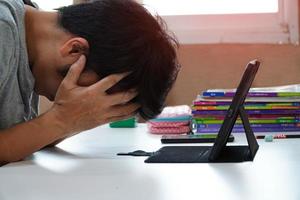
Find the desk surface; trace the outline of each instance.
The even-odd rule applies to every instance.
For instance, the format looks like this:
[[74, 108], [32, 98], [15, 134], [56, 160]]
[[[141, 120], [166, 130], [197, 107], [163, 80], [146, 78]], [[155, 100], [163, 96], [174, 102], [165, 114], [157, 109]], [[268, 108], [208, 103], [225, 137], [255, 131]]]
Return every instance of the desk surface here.
[[[0, 168], [0, 200], [46, 200], [50, 199], [61, 200], [101, 199], [106, 200], [194, 200], [204, 199], [231, 200], [269, 200], [283, 199], [288, 200], [300, 200], [300, 139], [282, 139], [269, 143], [259, 140], [260, 148], [253, 162], [222, 164], [144, 164], [145, 157], [118, 157], [115, 153], [126, 152], [139, 149], [150, 151], [157, 150], [160, 146], [160, 137], [147, 133], [145, 124], [139, 124], [137, 128], [129, 129], [114, 129], [104, 126], [82, 133], [63, 142], [56, 147], [43, 150], [34, 154], [25, 161], [10, 164]], [[241, 135], [237, 135], [235, 144], [246, 144], [246, 139]]]

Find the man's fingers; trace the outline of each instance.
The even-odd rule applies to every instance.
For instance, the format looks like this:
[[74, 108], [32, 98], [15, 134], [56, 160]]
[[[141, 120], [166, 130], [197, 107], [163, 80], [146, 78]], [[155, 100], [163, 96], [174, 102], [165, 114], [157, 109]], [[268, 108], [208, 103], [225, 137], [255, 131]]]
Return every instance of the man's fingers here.
[[132, 90], [129, 90], [125, 92], [119, 92], [114, 94], [110, 94], [109, 96], [110, 100], [110, 105], [115, 105], [124, 104], [128, 102], [134, 98], [138, 95], [137, 91], [134, 89], [130, 89]]
[[108, 118], [110, 118], [114, 117], [130, 115], [132, 113], [136, 112], [139, 107], [140, 109], [140, 105], [136, 103], [128, 103], [130, 104], [122, 105], [118, 105], [111, 107], [111, 108], [108, 114]]
[[81, 73], [83, 70], [85, 66], [86, 59], [85, 56], [82, 55], [74, 64], [72, 64], [65, 78], [64, 79], [65, 83], [72, 85], [77, 85], [77, 82], [79, 78]]
[[125, 72], [127, 73], [113, 74], [108, 76], [102, 79], [96, 83], [91, 86], [91, 88], [96, 89], [96, 90], [104, 92], [116, 84], [125, 77], [131, 73], [129, 72]]

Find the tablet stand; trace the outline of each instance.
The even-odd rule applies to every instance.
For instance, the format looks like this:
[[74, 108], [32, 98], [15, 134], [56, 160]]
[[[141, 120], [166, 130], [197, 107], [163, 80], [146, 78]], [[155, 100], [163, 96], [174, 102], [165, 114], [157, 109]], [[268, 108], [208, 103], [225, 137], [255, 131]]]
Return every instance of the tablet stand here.
[[209, 159], [212, 148], [211, 146], [167, 146], [163, 147], [157, 151], [151, 156], [144, 161], [147, 163], [216, 163], [214, 162], [221, 163], [236, 162], [253, 161], [259, 146], [254, 135], [249, 122], [248, 115], [245, 110], [243, 105], [241, 105], [238, 110], [238, 114], [241, 118], [244, 127], [248, 145], [241, 146], [241, 145], [228, 146], [224, 145], [219, 154], [213, 159]]
[[243, 125], [244, 127], [247, 140], [248, 144], [249, 151], [251, 160], [253, 160], [259, 147], [259, 146], [256, 139], [254, 134], [252, 130], [249, 122], [248, 115], [245, 110], [243, 104], [239, 109], [239, 114], [242, 120]]
[[210, 160], [210, 162], [236, 162], [249, 161], [253, 161], [254, 158], [259, 147], [259, 146], [256, 139], [249, 122], [248, 115], [245, 110], [243, 105], [242, 104], [239, 108], [238, 114], [241, 118], [245, 132], [248, 144], [248, 145], [244, 146], [238, 145], [240, 146], [225, 146], [220, 153], [220, 155], [214, 160]]

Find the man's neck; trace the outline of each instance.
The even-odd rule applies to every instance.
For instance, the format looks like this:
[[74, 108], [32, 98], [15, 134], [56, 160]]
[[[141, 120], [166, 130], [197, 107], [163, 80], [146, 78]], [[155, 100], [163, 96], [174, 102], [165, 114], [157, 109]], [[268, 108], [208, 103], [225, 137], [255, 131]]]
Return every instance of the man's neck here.
[[48, 44], [52, 44], [64, 36], [65, 32], [58, 27], [58, 12], [48, 12], [40, 11], [29, 6], [25, 6], [26, 11], [25, 16], [26, 42], [29, 62], [30, 66], [33, 66], [35, 61], [38, 57], [41, 49], [45, 49], [43, 47]]

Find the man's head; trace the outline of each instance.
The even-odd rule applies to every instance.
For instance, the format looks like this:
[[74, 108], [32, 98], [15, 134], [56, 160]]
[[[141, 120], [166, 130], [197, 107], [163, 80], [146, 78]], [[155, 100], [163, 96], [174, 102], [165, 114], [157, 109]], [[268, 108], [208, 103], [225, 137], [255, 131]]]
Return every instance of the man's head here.
[[58, 9], [58, 28], [63, 30], [52, 37], [57, 37], [57, 42], [48, 45], [44, 44], [43, 49], [47, 51], [41, 55], [39, 59], [36, 58], [33, 64], [33, 71], [37, 80], [37, 90], [51, 99], [54, 97], [58, 86], [67, 72], [70, 65], [76, 61], [82, 54], [86, 55], [87, 59], [85, 70], [80, 79], [79, 84], [84, 85], [89, 85], [110, 74], [126, 72], [132, 72], [128, 76], [107, 92], [112, 93], [129, 89], [136, 88], [138, 92], [138, 96], [133, 101], [138, 102], [141, 106], [139, 112], [142, 117], [146, 119], [152, 118], [161, 112], [167, 94], [174, 82], [176, 78], [179, 68], [176, 56], [176, 51], [177, 43], [175, 39], [166, 33], [165, 27], [162, 21], [159, 17], [154, 17], [140, 5], [132, 0], [100, 0], [82, 4], [69, 6]]

